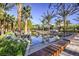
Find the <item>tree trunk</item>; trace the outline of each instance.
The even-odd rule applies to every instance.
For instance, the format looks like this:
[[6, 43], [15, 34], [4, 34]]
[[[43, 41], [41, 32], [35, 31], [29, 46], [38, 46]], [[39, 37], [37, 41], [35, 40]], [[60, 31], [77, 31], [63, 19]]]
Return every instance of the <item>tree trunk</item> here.
[[5, 32], [7, 32], [7, 27], [8, 29], [7, 24], [7, 23], [6, 21], [5, 28]]
[[0, 22], [0, 30], [1, 28], [1, 20]]
[[4, 35], [5, 33], [5, 25], [6, 23], [4, 18], [4, 20], [3, 31]]
[[18, 31], [21, 32], [21, 17], [22, 5], [20, 2], [18, 5], [18, 18], [17, 16], [18, 20]]
[[11, 22], [11, 31], [13, 31], [13, 22]]
[[64, 37], [66, 34], [66, 17], [64, 17]]
[[0, 22], [0, 36], [1, 34], [1, 20]]
[[1, 30], [1, 35], [4, 35], [4, 25], [2, 25]]
[[7, 27], [7, 33], [9, 29], [9, 28], [8, 24], [9, 25], [8, 21], [6, 25]]
[[15, 30], [15, 23], [13, 23], [13, 33]]
[[49, 28], [49, 35], [50, 33], [50, 24], [48, 24]]
[[25, 25], [25, 34], [27, 34], [27, 20], [26, 18]]
[[11, 27], [12, 29], [11, 24], [10, 22], [9, 26], [10, 24], [9, 28], [10, 26], [10, 31], [12, 31]]

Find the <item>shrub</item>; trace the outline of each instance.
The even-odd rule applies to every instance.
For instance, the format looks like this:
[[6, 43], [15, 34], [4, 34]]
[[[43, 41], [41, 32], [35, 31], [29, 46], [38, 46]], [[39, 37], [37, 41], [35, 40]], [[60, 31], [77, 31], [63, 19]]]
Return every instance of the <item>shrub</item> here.
[[18, 56], [22, 55], [21, 56], [25, 54], [25, 50], [27, 46], [28, 43], [24, 40], [18, 40], [20, 39], [14, 40], [2, 38], [4, 39], [0, 40], [0, 56], [16, 56], [20, 55]]

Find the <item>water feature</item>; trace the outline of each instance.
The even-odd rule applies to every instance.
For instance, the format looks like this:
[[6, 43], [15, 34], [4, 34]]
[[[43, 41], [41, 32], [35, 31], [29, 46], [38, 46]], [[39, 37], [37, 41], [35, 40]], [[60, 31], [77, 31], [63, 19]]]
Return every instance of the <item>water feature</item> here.
[[34, 45], [42, 43], [42, 37], [40, 36], [36, 37], [38, 36], [31, 36], [32, 44], [33, 45]]
[[57, 41], [55, 40], [57, 39], [56, 36], [51, 37], [53, 38], [46, 36], [45, 37], [41, 35], [39, 36], [31, 36], [31, 42], [32, 40], [31, 45], [35, 45], [47, 42]]

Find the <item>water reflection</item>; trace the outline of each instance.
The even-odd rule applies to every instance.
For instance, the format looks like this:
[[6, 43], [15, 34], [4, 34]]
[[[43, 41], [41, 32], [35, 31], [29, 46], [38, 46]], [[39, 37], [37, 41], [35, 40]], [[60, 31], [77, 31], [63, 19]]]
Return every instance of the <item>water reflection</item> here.
[[42, 36], [31, 36], [31, 39], [32, 43], [30, 44], [34, 45], [42, 43]]
[[34, 45], [47, 42], [51, 42], [56, 40], [53, 35], [51, 38], [50, 35], [40, 35], [38, 36], [31, 36], [31, 42], [32, 40], [31, 44]]

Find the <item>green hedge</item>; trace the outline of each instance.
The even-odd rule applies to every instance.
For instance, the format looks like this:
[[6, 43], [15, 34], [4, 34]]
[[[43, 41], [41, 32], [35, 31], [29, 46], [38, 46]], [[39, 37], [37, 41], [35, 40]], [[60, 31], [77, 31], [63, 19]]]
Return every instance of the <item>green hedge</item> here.
[[0, 39], [0, 56], [21, 56], [25, 54], [25, 50], [27, 46], [28, 43], [24, 40], [18, 40], [20, 39], [15, 40], [9, 39], [2, 38], [4, 39]]

